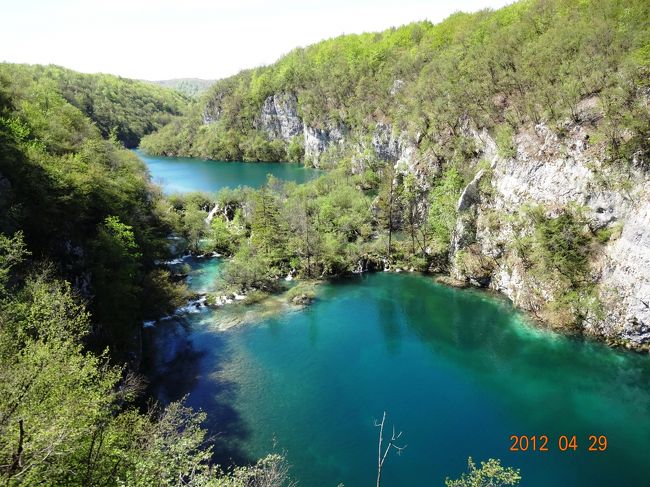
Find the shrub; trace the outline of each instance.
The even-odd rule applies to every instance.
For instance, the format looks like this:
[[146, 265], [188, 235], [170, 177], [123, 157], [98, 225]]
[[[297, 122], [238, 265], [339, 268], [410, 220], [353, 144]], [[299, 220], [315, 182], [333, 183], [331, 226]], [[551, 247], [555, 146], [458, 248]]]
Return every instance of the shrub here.
[[269, 297], [269, 293], [263, 291], [257, 290], [253, 290], [248, 293], [242, 303], [246, 305], [250, 305], [258, 303], [263, 301]]
[[514, 131], [509, 124], [501, 124], [496, 128], [495, 135], [495, 140], [500, 156], [504, 158], [514, 158], [516, 155], [516, 147], [514, 141]]
[[316, 295], [316, 290], [314, 282], [301, 282], [296, 285], [287, 291], [285, 295], [286, 299], [290, 302], [294, 302], [299, 301], [303, 303], [311, 301], [315, 299]]

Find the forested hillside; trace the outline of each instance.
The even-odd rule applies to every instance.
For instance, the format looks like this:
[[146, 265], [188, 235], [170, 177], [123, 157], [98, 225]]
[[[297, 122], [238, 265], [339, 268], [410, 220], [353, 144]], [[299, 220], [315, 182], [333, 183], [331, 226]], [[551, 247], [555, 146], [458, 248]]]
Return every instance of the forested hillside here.
[[[228, 243], [235, 258], [223, 276], [239, 289], [267, 287], [273, 275], [296, 271], [299, 275], [324, 277], [379, 268], [403, 268], [451, 273], [453, 284], [487, 287], [500, 291], [543, 322], [574, 331], [587, 332], [628, 347], [649, 348], [649, 313], [644, 296], [650, 285], [650, 268], [633, 264], [646, 261], [650, 252], [643, 229], [647, 224], [650, 136], [650, 4], [642, 0], [524, 0], [499, 10], [455, 14], [439, 24], [416, 23], [378, 33], [343, 36], [293, 51], [271, 66], [248, 70], [216, 83], [188, 115], [144, 138], [140, 147], [152, 153], [229, 160], [299, 161], [333, 171], [323, 179], [297, 189], [272, 183], [258, 195], [227, 195], [220, 198], [226, 215], [211, 225], [217, 242]], [[244, 272], [254, 263], [270, 272]]]
[[[607, 118], [600, 131], [618, 149], [630, 149], [648, 138], [640, 129], [635, 93], [647, 83], [648, 45], [648, 3], [641, 0], [525, 0], [496, 11], [455, 14], [436, 26], [424, 21], [378, 33], [343, 36], [293, 51], [271, 66], [248, 70], [216, 83], [204, 98], [203, 106], [185, 119], [146, 139], [142, 147], [155, 154], [186, 155], [229, 160], [292, 160], [300, 158], [303, 146], [307, 145], [307, 163], [315, 163], [329, 143], [345, 141], [346, 148], [368, 147], [372, 134], [412, 138], [419, 149], [445, 161], [472, 151], [461, 129], [466, 124], [489, 129], [507, 152], [509, 136], [524, 124], [544, 121], [551, 124], [577, 115], [579, 101], [597, 93]], [[264, 115], [285, 112], [298, 123], [281, 133], [269, 128]]]
[[79, 109], [97, 125], [103, 137], [114, 137], [128, 148], [136, 147], [143, 136], [161, 127], [186, 110], [189, 99], [177, 91], [163, 88], [146, 82], [142, 82], [105, 74], [84, 74], [57, 66], [24, 65], [8, 64], [0, 64], [0, 74], [17, 86], [26, 86], [35, 81], [43, 85], [48, 84], [49, 88], [55, 91], [69, 103]]
[[197, 97], [207, 91], [215, 82], [215, 80], [207, 80], [196, 78], [181, 78], [177, 79], [154, 81], [155, 84], [176, 90], [181, 93], [190, 97]]
[[[141, 354], [140, 331], [143, 318], [161, 316], [185, 301], [185, 287], [170, 282], [168, 272], [154, 261], [168, 257], [167, 235], [176, 228], [169, 218], [169, 206], [149, 180], [145, 165], [114, 138], [104, 139], [99, 124], [66, 98], [74, 93], [85, 96], [84, 111], [116, 115], [124, 133], [137, 134], [150, 111], [139, 112], [135, 98], [147, 100], [146, 90], [136, 83], [111, 77], [95, 78], [53, 68], [28, 68], [4, 65], [0, 71], [0, 476], [6, 485], [130, 485], [135, 486], [170, 485], [236, 486], [273, 472], [279, 483], [287, 476], [282, 456], [269, 456], [253, 467], [237, 469], [227, 476], [211, 465], [211, 451], [201, 424], [204, 417], [178, 403], [142, 408], [145, 383], [137, 373]], [[118, 93], [133, 95], [112, 103], [109, 91], [102, 95], [99, 86], [113, 84]], [[163, 99], [181, 100], [174, 95], [157, 88], [151, 97], [165, 107]], [[66, 78], [54, 80], [57, 72]]]
[[[3, 185], [0, 219], [1, 231], [8, 236], [20, 231], [33, 259], [51, 261], [57, 266], [58, 274], [72, 281], [90, 302], [95, 324], [93, 336], [101, 343], [117, 345], [112, 352], [126, 355], [132, 343], [136, 324], [148, 313], [157, 313], [160, 309], [145, 309], [153, 305], [142, 296], [157, 296], [155, 288], [166, 285], [161, 272], [152, 267], [153, 260], [166, 256], [164, 238], [170, 230], [159, 210], [162, 201], [157, 189], [150, 183], [145, 165], [115, 140], [105, 140], [99, 127], [77, 107], [67, 101], [58, 85], [48, 76], [33, 78], [19, 75], [23, 70], [5, 66], [0, 79], [2, 83], [2, 156], [0, 163]], [[107, 113], [117, 113], [126, 99], [115, 105], [102, 108]]]

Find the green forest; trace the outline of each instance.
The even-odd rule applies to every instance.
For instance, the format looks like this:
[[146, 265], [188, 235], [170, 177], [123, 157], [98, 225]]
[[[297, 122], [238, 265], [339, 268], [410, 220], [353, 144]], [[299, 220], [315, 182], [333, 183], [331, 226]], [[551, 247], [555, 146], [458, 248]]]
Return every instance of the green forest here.
[[184, 113], [187, 109], [190, 98], [177, 91], [166, 89], [150, 83], [137, 81], [106, 74], [84, 74], [57, 66], [21, 65], [0, 64], [0, 73], [15, 86], [26, 90], [35, 83], [57, 93], [67, 102], [78, 109], [94, 123], [104, 138], [114, 138], [128, 148], [137, 147], [142, 137], [160, 128]]
[[[343, 36], [292, 51], [272, 65], [249, 70], [215, 83], [186, 116], [143, 140], [142, 147], [153, 154], [194, 156], [219, 160], [299, 160], [301, 144], [271, 139], [254, 124], [266, 97], [283, 92], [296, 94], [299, 114], [305, 125], [317, 129], [344, 127], [348, 132], [345, 145], [351, 152], [362, 146], [378, 124], [390, 122], [394, 135], [403, 132], [416, 139], [421, 150], [443, 162], [459, 163], [473, 150], [462, 127], [467, 123], [486, 128], [498, 138], [502, 150], [508, 152], [509, 138], [521, 126], [542, 121], [561, 130], [564, 119], [578, 118], [578, 103], [589, 96], [598, 95], [605, 118], [599, 129], [600, 136], [611, 144], [613, 159], [623, 160], [637, 149], [648, 150], [648, 114], [637, 94], [647, 87], [649, 57], [648, 3], [642, 0], [524, 0], [493, 12], [488, 10], [473, 14], [458, 13], [435, 25], [424, 21], [376, 33]], [[204, 124], [204, 117], [217, 118]]]
[[[167, 269], [154, 263], [170, 255], [165, 238], [174, 229], [159, 188], [151, 183], [144, 164], [123, 146], [118, 134], [143, 134], [152, 127], [151, 117], [162, 122], [184, 106], [182, 98], [170, 91], [112, 77], [83, 75], [62, 69], [2, 65], [0, 72], [0, 232], [0, 471], [5, 485], [160, 485], [239, 486], [271, 471], [283, 475], [283, 458], [277, 455], [264, 458], [256, 465], [225, 474], [210, 464], [211, 450], [201, 425], [204, 414], [191, 411], [181, 403], [143, 408], [141, 398], [146, 385], [140, 373], [142, 319], [167, 313], [187, 300], [185, 286], [170, 281]], [[114, 123], [104, 136], [101, 123]], [[112, 103], [117, 92], [125, 96]], [[137, 106], [149, 107], [142, 114]]]
[[213, 80], [206, 80], [195, 78], [178, 78], [180, 79], [175, 79], [156, 81], [154, 83], [161, 86], [173, 89], [189, 97], [195, 98], [206, 92], [215, 81]]

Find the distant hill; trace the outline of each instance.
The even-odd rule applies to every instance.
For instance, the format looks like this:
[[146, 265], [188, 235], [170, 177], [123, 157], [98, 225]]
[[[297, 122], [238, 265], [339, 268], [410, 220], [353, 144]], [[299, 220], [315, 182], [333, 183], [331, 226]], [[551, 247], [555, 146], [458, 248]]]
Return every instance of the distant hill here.
[[137, 147], [141, 138], [145, 135], [160, 128], [174, 118], [184, 113], [188, 106], [189, 98], [175, 90], [149, 83], [106, 74], [85, 74], [54, 65], [45, 66], [20, 64], [0, 63], [0, 78], [18, 88], [34, 84], [47, 86], [48, 92], [53, 92], [81, 111], [94, 122], [101, 132], [102, 136], [107, 137], [112, 134], [128, 148]]
[[205, 91], [217, 81], [215, 80], [207, 80], [195, 78], [180, 78], [176, 79], [154, 81], [153, 83], [179, 91], [181, 93], [191, 97], [197, 97]]

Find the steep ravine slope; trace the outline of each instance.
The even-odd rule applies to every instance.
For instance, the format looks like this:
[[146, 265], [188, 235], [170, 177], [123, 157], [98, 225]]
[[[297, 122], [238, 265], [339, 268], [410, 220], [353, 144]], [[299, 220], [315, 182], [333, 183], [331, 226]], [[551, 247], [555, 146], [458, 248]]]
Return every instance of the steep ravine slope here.
[[[466, 185], [458, 201], [455, 227], [444, 250], [429, 248], [422, 253], [430, 271], [447, 271], [458, 281], [497, 290], [547, 324], [592, 334], [613, 344], [650, 349], [649, 110], [648, 3], [634, 0], [618, 1], [532, 0], [518, 2], [504, 9], [452, 16], [440, 24], [418, 23], [375, 34], [342, 37], [294, 51], [271, 66], [246, 71], [216, 83], [191, 115], [144, 139], [143, 148], [154, 153], [245, 160], [302, 160], [305, 164], [326, 168], [346, 166], [354, 177], [370, 173], [375, 181], [391, 174], [402, 182], [407, 174], [415, 175], [420, 199], [416, 214], [420, 228], [426, 225], [431, 193], [451, 170], [458, 173]], [[404, 219], [396, 218], [395, 230], [403, 230]], [[377, 234], [387, 230], [375, 221]]]
[[[551, 217], [574, 205], [581, 208], [592, 233], [607, 231], [614, 235], [607, 241], [594, 243], [589, 264], [599, 303], [597, 312], [590, 312], [581, 324], [583, 331], [616, 344], [645, 350], [650, 343], [650, 175], [644, 161], [633, 158], [625, 169], [608, 164], [602, 143], [591, 143], [598, 126], [590, 121], [598, 100], [590, 99], [581, 104], [582, 118], [564, 123], [562, 136], [543, 123], [525, 125], [513, 138], [513, 157], [500, 156], [497, 144], [488, 131], [466, 128], [466, 135], [476, 143], [474, 160], [468, 164], [478, 169], [485, 160], [489, 162], [466, 187], [458, 202], [458, 221], [450, 245], [450, 272], [456, 279], [502, 292], [517, 306], [532, 313], [542, 321], [562, 325], [562, 317], [552, 316], [544, 309], [554, 298], [555, 289], [552, 281], [537, 278], [514, 244], [516, 233], [532, 233], [532, 227], [511, 222], [530, 205], [540, 206]], [[295, 137], [303, 137], [306, 161], [318, 166], [320, 157], [333, 147], [346, 145], [346, 128], [337, 126], [317, 130], [305, 124], [298, 113], [296, 95], [284, 92], [267, 98], [254, 124], [270, 138], [289, 142]], [[405, 133], [395, 136], [389, 124], [378, 124], [365, 145], [357, 143], [352, 156], [353, 171], [363, 172], [363, 152], [370, 149], [379, 159], [390, 162], [399, 171], [415, 173], [425, 190], [430, 178], [440, 171], [439, 163], [431, 153], [418, 147], [417, 142]], [[468, 251], [479, 264], [478, 275], [459, 265], [456, 258], [462, 251]]]

